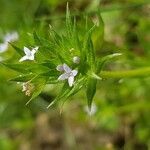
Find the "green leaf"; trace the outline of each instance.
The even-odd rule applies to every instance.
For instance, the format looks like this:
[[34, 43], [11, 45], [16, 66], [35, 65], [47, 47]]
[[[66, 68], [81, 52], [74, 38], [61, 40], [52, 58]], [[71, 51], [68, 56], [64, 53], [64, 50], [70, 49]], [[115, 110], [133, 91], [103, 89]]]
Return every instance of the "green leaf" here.
[[102, 68], [106, 62], [114, 58], [122, 55], [121, 53], [113, 53], [115, 54], [108, 55], [102, 58], [98, 59], [97, 64], [97, 68], [96, 73], [98, 74], [102, 69]]
[[56, 71], [56, 69], [54, 70], [50, 70], [46, 72], [41, 73], [38, 75], [42, 76], [53, 77], [58, 77], [59, 73], [60, 72]]
[[86, 77], [81, 77], [83, 78], [78, 79], [75, 83], [73, 87], [72, 87], [68, 93], [65, 93], [67, 94], [63, 97], [62, 102], [61, 108], [62, 106], [63, 108], [63, 106], [68, 99], [70, 97], [74, 95], [80, 90], [81, 90], [81, 88], [85, 85], [86, 79]]
[[91, 106], [92, 104], [93, 98], [96, 92], [96, 88], [97, 80], [98, 79], [88, 78], [87, 83], [87, 90], [86, 91], [87, 101], [89, 109], [90, 110], [91, 110]]
[[74, 84], [70, 91], [70, 92], [67, 93], [66, 98], [70, 97], [70, 96], [74, 95], [84, 86], [86, 79], [87, 78], [83, 77], [79, 79], [74, 83]]
[[41, 93], [45, 86], [47, 82], [48, 78], [42, 78], [38, 76], [36, 77], [38, 78], [34, 78], [34, 80], [32, 80], [33, 85], [34, 83], [34, 91], [31, 98], [26, 104], [27, 105]]
[[100, 10], [98, 11], [99, 13], [95, 16], [95, 20], [96, 28], [92, 35], [92, 39], [94, 44], [93, 44], [95, 49], [98, 50], [100, 50], [103, 44], [104, 40], [104, 23], [102, 17], [100, 13]]
[[62, 40], [62, 39], [53, 28], [51, 25], [49, 25], [50, 29], [49, 33], [50, 31], [50, 35], [52, 42], [59, 46], [61, 44]]
[[93, 72], [87, 75], [94, 79], [101, 80], [102, 80], [102, 78]]
[[8, 67], [8, 68], [21, 73], [26, 73], [30, 72], [28, 69], [28, 65], [26, 64], [20, 64], [22, 63], [18, 64], [7, 64], [3, 63], [4, 66]]
[[47, 83], [48, 84], [57, 84], [62, 83], [58, 80], [58, 76], [57, 78], [55, 77], [49, 77]]
[[85, 36], [83, 44], [83, 48], [81, 54], [81, 69], [83, 69], [85, 65], [86, 61], [88, 65], [90, 67], [89, 69], [94, 71], [95, 69], [95, 53], [93, 45], [91, 38], [91, 35], [94, 29], [95, 29], [95, 24], [87, 33]]
[[55, 60], [50, 61], [48, 60], [45, 61], [40, 64], [41, 65], [47, 67], [50, 69], [56, 69], [56, 64], [54, 62]]
[[38, 36], [36, 32], [33, 32], [33, 35], [35, 43], [37, 46], [40, 46], [38, 50], [40, 53], [41, 54], [46, 58], [48, 59], [52, 57], [52, 53], [55, 53], [54, 48], [52, 44], [49, 43], [51, 42], [47, 40]]
[[14, 45], [15, 44], [9, 43], [16, 51], [19, 55], [24, 56], [25, 55], [23, 50]]
[[72, 33], [72, 27], [73, 27], [70, 14], [69, 5], [67, 1], [66, 12], [66, 24], [68, 36], [71, 37]]
[[[37, 63], [33, 62], [22, 62], [24, 63], [13, 64], [9, 64], [3, 63], [3, 65], [15, 71], [26, 74], [30, 73], [34, 73], [41, 74], [49, 71], [51, 70], [47, 67]], [[53, 70], [52, 72], [54, 72]]]
[[63, 98], [65, 97], [65, 96], [71, 89], [68, 85], [67, 81], [63, 86], [60, 92], [57, 96], [47, 107], [48, 108], [49, 108], [53, 105], [55, 104]]
[[74, 20], [73, 31], [73, 36], [72, 41], [73, 39], [73, 45], [75, 45], [74, 48], [81, 51], [81, 43], [80, 43], [78, 34], [76, 22], [76, 18], [74, 16]]
[[28, 69], [29, 71], [37, 74], [41, 74], [49, 71], [50, 69], [49, 68], [39, 64], [34, 64], [33, 66], [29, 66]]
[[28, 75], [23, 75], [10, 79], [9, 81], [22, 82], [26, 82], [32, 79], [35, 75], [33, 74], [26, 74]]
[[62, 88], [60, 93], [59, 94], [54, 100], [54, 102], [53, 100], [47, 108], [51, 107], [53, 105], [58, 102], [62, 99], [63, 101], [63, 105], [67, 99], [68, 98], [71, 96], [76, 94], [85, 84], [85, 82], [86, 78], [84, 77], [80, 79], [79, 79], [74, 83], [73, 87], [69, 87], [68, 84], [68, 82], [66, 82]]
[[43, 45], [40, 38], [38, 36], [36, 32], [34, 30], [33, 35], [35, 43], [35, 44], [39, 45]]

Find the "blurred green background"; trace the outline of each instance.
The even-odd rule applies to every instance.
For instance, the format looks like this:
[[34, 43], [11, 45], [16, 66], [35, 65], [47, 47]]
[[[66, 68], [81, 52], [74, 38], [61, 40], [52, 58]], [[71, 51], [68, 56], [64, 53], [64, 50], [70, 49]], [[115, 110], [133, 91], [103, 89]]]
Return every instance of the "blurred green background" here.
[[[21, 85], [8, 81], [10, 78], [15, 76], [15, 72], [6, 68], [0, 64], [0, 150], [78, 150], [150, 150], [150, 97], [150, 77], [115, 79], [104, 80], [98, 83], [98, 89], [94, 99], [95, 111], [90, 117], [85, 109], [86, 105], [85, 93], [81, 91], [80, 93], [70, 99], [66, 104], [61, 115], [58, 107], [47, 109], [46, 108], [49, 103], [56, 95], [58, 87], [47, 85], [42, 93], [37, 99], [33, 101], [27, 106], [24, 104], [28, 101], [28, 97], [24, 96]], [[101, 48], [99, 44], [99, 32], [95, 32], [94, 37], [94, 42], [98, 56], [102, 56], [114, 52], [119, 52], [124, 53], [122, 57], [116, 61], [106, 64], [104, 70], [120, 70], [131, 69], [150, 66], [150, 4], [148, 0], [70, 0], [69, 4], [71, 12], [77, 15], [77, 23], [81, 29], [84, 28], [84, 19], [87, 14], [90, 19], [94, 17], [97, 11], [101, 11], [105, 26], [104, 42]], [[28, 45], [33, 42], [30, 35], [35, 30], [43, 36], [47, 36], [47, 31], [49, 24], [53, 25], [56, 31], [61, 32], [64, 30], [63, 25], [65, 21], [66, 0], [0, 0], [0, 42], [2, 42], [3, 36], [7, 33], [13, 31], [17, 31], [19, 35], [19, 39], [15, 44], [21, 46]], [[0, 53], [0, 61], [5, 60], [13, 62], [17, 60], [15, 51], [9, 46], [8, 50], [4, 53]]]

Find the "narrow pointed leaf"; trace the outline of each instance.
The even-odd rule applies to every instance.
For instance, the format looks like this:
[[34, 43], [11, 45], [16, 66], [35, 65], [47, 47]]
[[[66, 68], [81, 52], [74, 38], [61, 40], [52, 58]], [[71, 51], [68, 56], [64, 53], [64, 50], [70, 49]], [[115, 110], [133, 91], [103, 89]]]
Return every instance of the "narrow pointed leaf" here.
[[66, 13], [66, 29], [67, 27], [68, 36], [71, 36], [72, 34], [72, 25], [73, 27], [70, 14], [69, 5], [67, 2]]
[[[34, 91], [31, 98], [26, 104], [27, 105], [34, 99], [38, 96], [39, 96], [40, 92], [41, 93], [45, 86], [47, 82], [47, 77], [46, 79], [40, 78], [37, 80], [33, 79], [35, 80], [35, 82], [31, 81], [34, 83]], [[38, 76], [37, 77], [38, 79]]]
[[95, 95], [96, 91], [96, 89], [97, 79], [89, 78], [88, 77], [87, 84], [87, 90], [86, 91], [87, 101], [89, 109], [90, 111], [92, 103], [94, 95]]
[[95, 29], [95, 24], [87, 33], [85, 36], [84, 42], [83, 43], [83, 47], [81, 55], [81, 65], [83, 65], [82, 68], [85, 68], [83, 67], [85, 64], [85, 62], [87, 62], [90, 68], [90, 69], [94, 71], [95, 67], [95, 52], [93, 46], [92, 40], [91, 39], [91, 35], [94, 29]]
[[121, 53], [113, 53], [115, 54], [108, 55], [102, 58], [98, 59], [97, 64], [97, 69], [96, 73], [98, 74], [99, 73], [106, 62], [112, 59], [122, 55]]
[[23, 49], [18, 48], [18, 47], [11, 43], [9, 43], [16, 51], [19, 55], [24, 56], [25, 55]]
[[99, 9], [99, 13], [96, 15], [95, 19], [96, 29], [93, 33], [92, 37], [94, 45], [94, 47], [96, 50], [100, 50], [103, 44], [104, 40], [104, 23]]
[[23, 75], [10, 79], [9, 81], [22, 82], [26, 82], [32, 79], [35, 75], [33, 74], [26, 74], [28, 75]]
[[63, 86], [59, 94], [60, 95], [56, 95], [58, 96], [46, 107], [49, 108], [53, 105], [55, 104], [63, 98], [65, 97], [65, 96], [71, 89], [68, 85], [67, 81]]
[[8, 67], [8, 68], [21, 73], [26, 73], [30, 72], [28, 69], [28, 65], [24, 64], [9, 64], [3, 63], [4, 66]]

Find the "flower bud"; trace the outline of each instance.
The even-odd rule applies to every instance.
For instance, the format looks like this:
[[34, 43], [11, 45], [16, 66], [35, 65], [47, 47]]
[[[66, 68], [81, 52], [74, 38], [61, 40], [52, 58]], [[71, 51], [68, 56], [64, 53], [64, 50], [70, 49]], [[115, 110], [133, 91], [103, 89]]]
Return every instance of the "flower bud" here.
[[80, 58], [78, 56], [74, 56], [76, 57], [73, 57], [73, 61], [74, 63], [79, 64], [80, 62]]

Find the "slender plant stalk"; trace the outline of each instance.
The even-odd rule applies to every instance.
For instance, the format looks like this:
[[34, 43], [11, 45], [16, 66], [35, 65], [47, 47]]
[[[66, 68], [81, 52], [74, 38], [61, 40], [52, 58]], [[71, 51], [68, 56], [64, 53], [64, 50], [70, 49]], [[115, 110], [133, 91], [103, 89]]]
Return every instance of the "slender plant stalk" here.
[[146, 76], [150, 76], [150, 67], [146, 67], [144, 68], [132, 70], [122, 71], [101, 71], [100, 76], [100, 77], [105, 78], [122, 78], [135, 77]]

